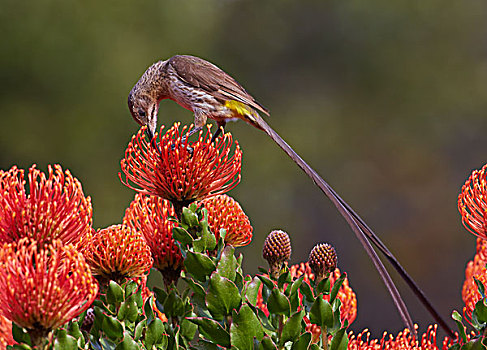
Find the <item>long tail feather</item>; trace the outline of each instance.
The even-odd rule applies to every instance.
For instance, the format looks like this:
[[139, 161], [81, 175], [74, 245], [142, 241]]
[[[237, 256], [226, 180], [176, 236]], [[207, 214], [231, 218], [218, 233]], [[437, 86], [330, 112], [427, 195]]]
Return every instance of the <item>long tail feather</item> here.
[[398, 272], [433, 317], [450, 336], [454, 338], [454, 334], [429, 301], [426, 296], [400, 264], [394, 256], [363, 220], [306, 162], [259, 116], [254, 121], [255, 125], [266, 133], [313, 181], [332, 202], [347, 222], [363, 246], [379, 273], [393, 299], [394, 302], [405, 325], [412, 331], [414, 331], [412, 320], [407, 308], [390, 276], [379, 258], [367, 239], [368, 238], [384, 255]]

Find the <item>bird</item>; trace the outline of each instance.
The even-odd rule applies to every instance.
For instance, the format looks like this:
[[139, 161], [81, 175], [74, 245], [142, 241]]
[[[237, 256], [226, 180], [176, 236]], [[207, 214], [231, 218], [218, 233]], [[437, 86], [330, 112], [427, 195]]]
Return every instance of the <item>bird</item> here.
[[415, 334], [415, 329], [406, 306], [389, 274], [370, 243], [374, 244], [397, 271], [432, 316], [449, 335], [454, 337], [453, 333], [425, 295], [386, 246], [365, 222], [335, 191], [325, 180], [300, 157], [266, 122], [259, 113], [269, 116], [269, 111], [253, 97], [232, 77], [214, 64], [198, 57], [187, 55], [177, 55], [165, 60], [159, 61], [151, 65], [143, 74], [131, 90], [128, 97], [128, 106], [134, 120], [141, 125], [146, 125], [149, 138], [153, 140], [156, 131], [159, 103], [164, 99], [170, 99], [194, 113], [194, 125], [187, 137], [203, 128], [209, 118], [216, 121], [218, 127], [210, 142], [215, 140], [224, 128], [227, 122], [240, 119], [265, 132], [311, 179], [332, 202], [351, 228], [369, 256], [386, 286], [394, 302], [405, 325]]
[[269, 116], [269, 111], [258, 102], [237, 81], [214, 64], [198, 57], [187, 55], [177, 55], [165, 60], [154, 63], [147, 69], [129, 93], [128, 102], [129, 108], [134, 119], [141, 125], [146, 125], [150, 139], [154, 136], [157, 125], [157, 114], [161, 100], [170, 99], [194, 113], [194, 127], [190, 132], [188, 137], [201, 130], [206, 123], [208, 118], [215, 120], [218, 127], [212, 138], [211, 143], [217, 138], [228, 121], [243, 120], [257, 128], [262, 130], [260, 112]]

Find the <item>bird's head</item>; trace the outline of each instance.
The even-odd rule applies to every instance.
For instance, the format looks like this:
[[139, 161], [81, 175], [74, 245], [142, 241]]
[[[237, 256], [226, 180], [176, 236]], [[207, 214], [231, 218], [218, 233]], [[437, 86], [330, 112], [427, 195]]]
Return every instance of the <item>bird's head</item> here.
[[149, 135], [150, 139], [152, 139], [156, 131], [157, 123], [158, 101], [149, 95], [143, 94], [138, 93], [136, 89], [133, 89], [130, 93], [128, 97], [128, 103], [129, 109], [135, 121], [141, 125], [147, 125], [147, 132]]

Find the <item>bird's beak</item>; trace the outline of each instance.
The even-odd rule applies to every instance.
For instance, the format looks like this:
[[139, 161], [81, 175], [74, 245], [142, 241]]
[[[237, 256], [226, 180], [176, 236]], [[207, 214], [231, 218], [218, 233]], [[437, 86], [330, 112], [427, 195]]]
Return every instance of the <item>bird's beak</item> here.
[[151, 141], [154, 136], [156, 132], [157, 126], [157, 108], [152, 108], [154, 109], [149, 110], [149, 116], [147, 126], [148, 127], [147, 129], [150, 134], [148, 135], [152, 135], [151, 139]]
[[152, 140], [154, 136], [154, 132], [150, 129], [149, 125], [146, 129], [146, 134], [148, 135], [149, 141], [153, 141]]

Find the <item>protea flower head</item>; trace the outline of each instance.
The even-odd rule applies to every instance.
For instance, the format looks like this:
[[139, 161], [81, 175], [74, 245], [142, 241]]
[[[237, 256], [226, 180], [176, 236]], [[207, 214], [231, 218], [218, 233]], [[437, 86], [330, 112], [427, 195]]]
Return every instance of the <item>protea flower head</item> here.
[[[448, 349], [448, 342], [447, 338], [439, 348], [437, 342], [437, 325], [430, 325], [420, 339], [416, 339], [408, 328], [394, 336], [385, 331], [381, 339], [370, 339], [370, 333], [367, 329], [356, 336], [350, 331], [348, 350], [377, 350], [381, 349], [400, 350], [433, 350]], [[417, 330], [417, 325], [415, 325], [415, 329]]]
[[124, 216], [123, 223], [134, 230], [142, 233], [150, 249], [154, 262], [153, 266], [160, 271], [164, 278], [164, 282], [168, 285], [178, 280], [181, 271], [183, 259], [179, 248], [172, 237], [172, 230], [175, 224], [169, 220], [170, 216], [176, 216], [172, 205], [169, 201], [165, 200], [160, 197], [141, 194], [136, 194], [135, 198], [127, 209]]
[[145, 131], [146, 127], [142, 127], [129, 143], [125, 153], [125, 157], [121, 162], [121, 168], [127, 179], [121, 179], [125, 185], [141, 193], [159, 196], [172, 202], [179, 217], [183, 206], [187, 206], [194, 201], [203, 199], [208, 196], [222, 194], [232, 189], [239, 183], [240, 179], [242, 152], [237, 142], [234, 151], [232, 151], [233, 142], [231, 134], [227, 133], [212, 144], [211, 139], [210, 126], [205, 133], [200, 132], [198, 140], [190, 143], [187, 136], [191, 128], [185, 126], [180, 129], [180, 124], [176, 123], [164, 134], [160, 132], [151, 142], [147, 140]]
[[225, 243], [235, 246], [245, 246], [251, 242], [253, 229], [247, 216], [242, 209], [239, 203], [231, 197], [225, 194], [223, 195], [218, 195], [206, 198], [200, 202], [207, 210], [208, 214], [208, 223], [211, 230], [216, 236], [217, 240], [219, 237], [219, 233], [220, 229], [226, 229]]
[[289, 236], [287, 233], [281, 230], [273, 230], [266, 238], [263, 247], [263, 258], [268, 261], [270, 274], [273, 278], [277, 278], [283, 263], [289, 260], [291, 255], [291, 244]]
[[126, 279], [140, 276], [148, 271], [152, 266], [153, 261], [149, 247], [146, 242], [141, 233], [127, 226], [121, 225], [112, 225], [112, 226], [96, 231], [86, 243], [82, 251], [90, 267], [92, 272], [98, 279], [104, 285], [111, 280], [121, 283]]
[[6, 349], [8, 344], [9, 345], [13, 345], [16, 343], [13, 338], [12, 331], [12, 322], [4, 316], [0, 315], [0, 349]]
[[28, 171], [28, 191], [26, 191], [26, 181], [24, 177], [24, 170], [13, 167], [7, 171], [0, 170], [0, 243], [8, 243], [17, 241], [25, 236], [35, 240], [41, 245], [56, 239], [60, 239], [65, 243], [76, 243], [86, 235], [90, 233], [92, 221], [92, 209], [90, 197], [85, 197], [80, 183], [67, 169], [64, 173], [60, 165], [48, 166], [48, 172], [47, 176], [33, 165]]
[[462, 223], [471, 233], [483, 239], [487, 239], [487, 179], [486, 181], [487, 164], [480, 170], [474, 170], [463, 186], [458, 198], [458, 208], [462, 217]]
[[464, 313], [467, 319], [471, 319], [473, 310], [474, 310], [476, 304], [482, 297], [478, 290], [477, 284], [475, 282], [474, 277], [487, 286], [487, 271], [486, 267], [487, 261], [487, 241], [479, 238], [477, 240], [477, 251], [474, 257], [474, 259], [468, 262], [465, 272], [465, 279], [462, 290], [462, 298], [465, 304]]
[[90, 306], [98, 292], [98, 286], [91, 274], [90, 269], [81, 253], [71, 244], [66, 245], [60, 240], [54, 240], [41, 246], [34, 240], [23, 238], [17, 242], [4, 244], [0, 249], [0, 313], [10, 320], [29, 331], [34, 345], [38, 345], [47, 336], [49, 332], [76, 317]]
[[327, 274], [333, 272], [337, 267], [337, 257], [334, 247], [327, 243], [319, 244], [314, 247], [309, 254], [308, 263], [311, 268], [316, 276], [315, 283], [318, 283], [325, 278]]

